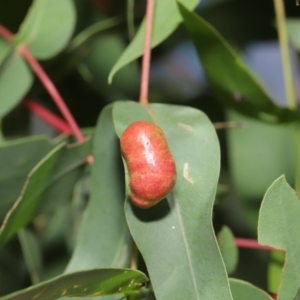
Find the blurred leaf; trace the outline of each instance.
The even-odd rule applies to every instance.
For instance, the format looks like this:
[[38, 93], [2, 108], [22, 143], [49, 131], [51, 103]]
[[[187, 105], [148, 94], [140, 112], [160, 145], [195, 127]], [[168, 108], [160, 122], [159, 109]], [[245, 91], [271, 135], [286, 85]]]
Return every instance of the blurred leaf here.
[[300, 287], [300, 267], [299, 263], [300, 257], [300, 239], [298, 238], [299, 234], [300, 220], [300, 202], [294, 190], [287, 183], [284, 176], [281, 176], [270, 186], [265, 195], [260, 210], [258, 228], [258, 240], [260, 244], [269, 246], [286, 251], [286, 258], [281, 281], [280, 288], [278, 292], [278, 300], [295, 299], [297, 293]]
[[65, 144], [60, 144], [54, 149], [43, 159], [39, 162], [29, 174], [20, 195], [9, 212], [8, 212], [0, 229], [0, 246], [6, 243], [18, 230], [31, 221], [38, 211], [42, 209], [46, 210], [69, 198], [71, 196], [74, 184], [78, 179], [81, 173], [81, 169], [79, 167], [84, 165], [86, 156], [88, 156], [90, 148], [90, 141], [77, 145], [71, 145], [66, 147]]
[[32, 234], [29, 230], [24, 228], [19, 230], [18, 233], [19, 240], [22, 250], [25, 262], [30, 275], [32, 284], [36, 284], [40, 282], [42, 269], [42, 251], [38, 241], [35, 235]]
[[299, 119], [299, 112], [295, 112], [287, 109], [277, 107], [272, 101], [271, 97], [262, 86], [255, 78], [243, 62], [221, 35], [207, 22], [195, 13], [191, 12], [182, 4], [178, 3], [179, 8], [183, 18], [184, 24], [192, 39], [197, 49], [200, 58], [208, 81], [212, 90], [218, 99], [222, 100], [225, 104], [245, 115], [266, 121], [276, 122], [293, 121]]
[[146, 263], [155, 294], [158, 299], [170, 299], [174, 300], [191, 299], [232, 299], [224, 265], [217, 244], [212, 225], [212, 210], [219, 173], [219, 149], [218, 140], [214, 128], [206, 116], [200, 111], [187, 107], [155, 104], [151, 106], [151, 111], [144, 106], [133, 102], [117, 102], [114, 106], [113, 116], [117, 134], [120, 136], [127, 126], [133, 122], [141, 119], [152, 121], [152, 115], [164, 131], [177, 166], [177, 183], [167, 199], [152, 208], [144, 210], [131, 206], [128, 200], [125, 206], [126, 219], [133, 237]]
[[268, 290], [276, 294], [278, 290], [281, 282], [282, 270], [284, 266], [285, 257], [285, 253], [283, 252], [276, 251], [272, 251], [270, 258], [270, 262], [268, 268]]
[[91, 197], [83, 219], [77, 240], [76, 247], [71, 260], [66, 270], [68, 273], [74, 271], [87, 269], [91, 269], [97, 267], [129, 267], [131, 255], [131, 247], [132, 241], [126, 223], [123, 209], [123, 205], [125, 197], [122, 170], [121, 156], [119, 150], [119, 143], [114, 128], [112, 120], [112, 106], [108, 105], [102, 112], [99, 118], [94, 139], [94, 163], [92, 169]]
[[300, 19], [298, 18], [290, 18], [286, 20], [286, 24], [288, 35], [289, 38], [291, 42], [298, 52], [299, 50], [300, 52], [300, 37], [299, 39], [300, 31]]
[[120, 24], [122, 20], [118, 17], [112, 17], [95, 23], [89, 26], [83, 30], [77, 35], [73, 38], [69, 45], [68, 50], [69, 52], [75, 50], [79, 47], [83, 47], [84, 46], [89, 42], [91, 38], [96, 36], [98, 34], [115, 26]]
[[230, 281], [230, 286], [233, 297], [234, 300], [273, 300], [273, 298], [267, 294], [267, 293], [253, 285], [248, 282], [243, 281], [241, 280], [230, 278], [229, 283]]
[[227, 131], [228, 149], [231, 172], [235, 188], [239, 195], [244, 200], [249, 202], [258, 201], [260, 202], [266, 190], [274, 180], [284, 173], [291, 183], [294, 176], [296, 162], [295, 161], [295, 153], [293, 137], [293, 127], [285, 124], [267, 124], [263, 122], [249, 118], [233, 111], [228, 111], [227, 114], [228, 121], [234, 121], [243, 124], [242, 128], [232, 129]]
[[89, 75], [85, 77], [88, 83], [97, 91], [102, 94], [104, 93], [109, 100], [114, 101], [118, 98], [127, 98], [130, 96], [135, 94], [138, 89], [138, 84], [139, 80], [138, 75], [137, 64], [132, 64], [127, 66], [117, 75], [113, 85], [108, 85], [106, 79], [111, 68], [115, 60], [120, 56], [124, 49], [124, 43], [120, 37], [116, 35], [106, 35], [94, 39], [93, 43], [87, 56], [83, 59], [83, 63], [80, 67], [84, 66], [88, 72]]
[[224, 261], [226, 269], [228, 274], [230, 274], [234, 272], [237, 266], [238, 262], [238, 249], [235, 243], [233, 234], [229, 227], [225, 226], [224, 225], [218, 235], [218, 239], [220, 251]]
[[[152, 47], [156, 46], [165, 40], [177, 27], [181, 21], [181, 17], [176, 6], [176, 2], [173, 0], [166, 0], [162, 1], [155, 1], [154, 21], [152, 33]], [[144, 39], [145, 35], [145, 22], [144, 20], [134, 38], [126, 49], [117, 61], [110, 72], [108, 81], [111, 83], [114, 75], [123, 67], [141, 56], [143, 52]], [[179, 0], [183, 3], [189, 8], [191, 9], [195, 8], [199, 1], [200, 0]]]
[[33, 79], [31, 72], [24, 61], [20, 56], [16, 50], [7, 42], [0, 38], [0, 100], [0, 119], [4, 116], [21, 101], [32, 85]]
[[16, 43], [26, 45], [31, 53], [38, 59], [48, 59], [59, 53], [68, 43], [74, 30], [76, 19], [76, 14], [73, 2], [72, 0], [34, 0], [30, 9], [15, 38]]
[[262, 199], [265, 192], [272, 182], [284, 173], [289, 182], [293, 182], [296, 163], [295, 158], [295, 150], [293, 138], [293, 127], [288, 124], [269, 124], [244, 116], [237, 112], [231, 110], [226, 113], [229, 120], [243, 123], [243, 128], [232, 129], [227, 131], [228, 153], [230, 170], [234, 187], [239, 197], [243, 212], [243, 217], [254, 234], [256, 234], [259, 208]]
[[0, 219], [1, 221], [9, 208], [17, 198], [19, 195], [26, 179], [27, 175], [38, 162], [57, 145], [57, 141], [50, 142], [45, 136], [39, 136], [37, 137], [31, 137], [19, 139], [12, 141], [3, 143], [0, 147], [0, 162], [1, 166], [0, 171]]
[[123, 292], [125, 293], [141, 289], [142, 285], [149, 280], [144, 274], [138, 271], [127, 269], [93, 269], [95, 270], [84, 271], [60, 276], [31, 287], [0, 298], [0, 300], [51, 300], [61, 298], [65, 296], [76, 297], [116, 294]]

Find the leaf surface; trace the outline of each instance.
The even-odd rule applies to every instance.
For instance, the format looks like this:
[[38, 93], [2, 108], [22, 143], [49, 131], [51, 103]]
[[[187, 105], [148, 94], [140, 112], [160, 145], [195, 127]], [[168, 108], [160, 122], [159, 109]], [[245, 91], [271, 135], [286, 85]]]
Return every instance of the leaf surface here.
[[285, 264], [283, 269], [280, 287], [278, 293], [278, 300], [295, 299], [296, 296], [300, 287], [300, 267], [299, 263], [300, 257], [300, 241], [299, 237], [300, 217], [300, 202], [294, 190], [287, 183], [284, 176], [281, 176], [270, 186], [265, 195], [260, 209], [258, 227], [258, 240], [260, 244], [269, 246], [286, 251], [286, 255]]
[[[176, 1], [172, 0], [165, 0], [161, 1], [155, 1], [154, 19], [153, 23], [152, 36], [152, 48], [156, 46], [165, 40], [177, 27], [181, 22], [181, 17], [176, 6]], [[109, 82], [111, 83], [114, 75], [122, 68], [128, 64], [141, 56], [143, 52], [144, 39], [145, 33], [145, 21], [143, 21], [134, 38], [120, 57], [115, 64], [112, 69], [109, 75]], [[191, 9], [195, 8], [199, 0], [181, 0], [186, 6]]]
[[52, 279], [31, 287], [3, 297], [0, 297], [0, 300], [49, 300], [58, 299], [67, 296], [74, 297], [95, 296], [117, 294], [123, 292], [129, 293], [136, 290], [139, 290], [143, 284], [148, 281], [148, 278], [142, 273], [138, 271], [127, 269], [93, 269], [95, 270], [83, 271], [56, 277]]
[[56, 206], [59, 202], [64, 201], [71, 197], [73, 188], [82, 171], [79, 167], [84, 165], [85, 159], [88, 155], [90, 150], [90, 142], [88, 141], [78, 145], [66, 147], [64, 143], [59, 145], [55, 148], [44, 158], [39, 162], [29, 174], [18, 199], [16, 201], [13, 206], [7, 214], [0, 229], [0, 247], [4, 244], [22, 227], [32, 220], [35, 216], [38, 210], [47, 210]]
[[94, 162], [92, 169], [91, 188], [91, 198], [85, 212], [84, 217], [79, 232], [74, 252], [66, 271], [68, 273], [80, 270], [92, 269], [96, 267], [130, 267], [132, 240], [126, 222], [123, 208], [125, 196], [124, 187], [123, 169], [121, 157], [119, 149], [119, 141], [116, 135], [112, 119], [112, 105], [108, 105], [102, 112], [99, 118], [94, 137], [94, 144], [93, 148]]
[[230, 286], [233, 297], [234, 300], [272, 300], [273, 298], [267, 294], [267, 293], [253, 285], [248, 282], [243, 281], [241, 280], [230, 278]]
[[223, 226], [221, 230], [218, 234], [218, 238], [219, 246], [226, 268], [228, 274], [230, 274], [234, 272], [237, 266], [238, 262], [238, 249], [235, 243], [233, 234], [229, 227], [225, 226]]
[[23, 59], [11, 45], [7, 42], [0, 38], [0, 100], [0, 116], [1, 118], [6, 115], [9, 111], [17, 105], [29, 90], [31, 86], [33, 81], [33, 77], [31, 72], [27, 66]]
[[0, 172], [0, 220], [2, 220], [5, 214], [13, 203], [16, 200], [20, 193], [28, 174], [41, 159], [57, 145], [53, 142], [49, 141], [46, 137], [29, 137], [7, 142], [1, 145], [0, 150], [0, 161], [1, 165]]
[[134, 239], [146, 263], [157, 300], [171, 299], [175, 300], [190, 299], [216, 299], [232, 299], [224, 265], [218, 248], [212, 226], [212, 211], [219, 173], [219, 148], [217, 136], [212, 125], [206, 116], [200, 111], [188, 107], [154, 104], [149, 111], [146, 107], [133, 102], [119, 102], [114, 105], [113, 117], [117, 134], [120, 136], [127, 126], [133, 122], [139, 120], [156, 121], [162, 128], [168, 140], [169, 146], [176, 162], [177, 170], [177, 181], [173, 190], [168, 197], [168, 201], [164, 200], [152, 208], [144, 210], [139, 209], [131, 205], [127, 198], [125, 206], [126, 219]]
[[180, 3], [178, 3], [179, 8], [186, 28], [196, 47], [204, 69], [206, 77], [212, 90], [218, 99], [227, 105], [245, 115], [255, 118], [270, 122], [284, 122], [299, 119], [299, 112], [294, 112], [288, 109], [279, 107], [274, 104], [271, 97], [253, 75], [247, 67], [227, 42], [213, 27], [197, 14], [192, 12], [186, 7]]
[[19, 31], [15, 37], [15, 41], [19, 44], [25, 44], [34, 56], [39, 59], [48, 59], [54, 56], [64, 49], [71, 37], [74, 29], [75, 28], [76, 16], [75, 8], [72, 0], [34, 0], [24, 21], [21, 25]]

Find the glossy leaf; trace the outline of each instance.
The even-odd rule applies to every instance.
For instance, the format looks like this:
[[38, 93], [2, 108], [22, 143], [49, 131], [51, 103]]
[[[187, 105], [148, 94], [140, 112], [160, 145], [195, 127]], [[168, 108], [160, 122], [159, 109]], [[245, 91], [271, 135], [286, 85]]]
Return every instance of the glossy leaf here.
[[15, 41], [19, 44], [25, 44], [34, 56], [39, 59], [48, 59], [59, 53], [66, 46], [70, 39], [74, 29], [76, 20], [76, 15], [74, 5], [72, 0], [34, 0], [30, 9], [15, 38]]
[[[163, 1], [156, 1], [155, 4], [154, 19], [154, 23], [152, 33], [152, 47], [156, 46], [165, 40], [177, 27], [181, 22], [181, 17], [176, 6], [176, 2], [173, 0], [165, 0]], [[111, 83], [114, 75], [122, 68], [128, 64], [141, 56], [143, 52], [144, 39], [145, 33], [145, 22], [144, 20], [132, 41], [114, 65], [109, 75], [109, 83]], [[179, 0], [183, 3], [189, 8], [192, 9], [199, 3], [199, 0]]]
[[150, 209], [142, 210], [132, 206], [127, 198], [125, 206], [126, 219], [134, 239], [146, 263], [157, 300], [170, 299], [174, 300], [191, 299], [232, 299], [224, 265], [217, 244], [212, 225], [212, 211], [219, 173], [219, 149], [217, 136], [212, 125], [206, 116], [200, 111], [187, 107], [155, 104], [148, 110], [142, 105], [132, 102], [119, 102], [114, 105], [113, 117], [117, 133], [120, 136], [126, 127], [133, 122], [141, 119], [158, 122], [166, 135], [172, 153], [175, 159], [177, 168], [177, 182], [169, 197]]
[[300, 202], [295, 192], [287, 183], [283, 175], [281, 176], [270, 186], [265, 195], [260, 210], [258, 228], [258, 240], [260, 244], [269, 246], [286, 251], [286, 258], [281, 281], [280, 288], [278, 292], [278, 300], [295, 299], [295, 298], [300, 287], [300, 267], [299, 263], [300, 257], [300, 246], [299, 233], [300, 221], [299, 217], [300, 213]]
[[223, 226], [221, 230], [218, 234], [218, 240], [219, 246], [225, 265], [228, 274], [230, 274], [234, 272], [237, 266], [238, 262], [238, 249], [235, 243], [233, 234], [229, 227], [225, 226]]
[[0, 115], [1, 119], [4, 116], [13, 108], [19, 103], [31, 87], [33, 80], [32, 74], [24, 61], [15, 49], [11, 46], [7, 42], [0, 38], [0, 100]]
[[183, 4], [178, 3], [179, 8], [183, 18], [184, 24], [196, 47], [204, 69], [206, 77], [212, 90], [218, 99], [227, 105], [245, 115], [266, 121], [275, 122], [293, 121], [299, 118], [299, 113], [291, 111], [285, 108], [280, 108], [275, 105], [270, 96], [252, 74], [244, 63], [225, 40], [213, 27], [197, 14], [190, 11]]
[[115, 132], [112, 120], [112, 105], [108, 105], [102, 112], [99, 118], [94, 137], [94, 163], [92, 168], [91, 197], [83, 219], [72, 258], [66, 270], [68, 273], [74, 271], [94, 268], [97, 267], [129, 267], [130, 263], [132, 241], [126, 224], [123, 206], [125, 195], [123, 186], [122, 165], [121, 156], [119, 150], [119, 142]]
[[58, 144], [50, 141], [45, 137], [39, 137], [33, 137], [18, 139], [3, 143], [0, 148], [0, 161], [1, 165], [0, 172], [0, 193], [1, 197], [0, 202], [0, 220], [2, 220], [5, 214], [13, 203], [18, 197], [25, 182], [27, 175], [40, 160]]
[[144, 274], [138, 271], [127, 269], [93, 269], [95, 270], [83, 271], [60, 276], [31, 287], [3, 297], [0, 297], [0, 300], [49, 300], [58, 299], [67, 296], [74, 297], [95, 296], [117, 294], [122, 292], [127, 293], [137, 290], [139, 290], [148, 279]]
[[231, 278], [229, 282], [230, 282], [230, 286], [232, 294], [234, 300], [272, 300], [273, 298], [267, 294], [267, 293], [248, 282], [242, 281], [243, 280], [233, 279]]
[[21, 228], [33, 219], [39, 210], [47, 210], [71, 197], [74, 184], [77, 180], [81, 173], [81, 169], [79, 167], [84, 165], [85, 159], [88, 155], [90, 150], [90, 141], [78, 145], [66, 147], [65, 144], [60, 144], [54, 149], [44, 158], [39, 162], [29, 174], [18, 199], [16, 201], [13, 206], [7, 214], [0, 229], [0, 247], [4, 244]]

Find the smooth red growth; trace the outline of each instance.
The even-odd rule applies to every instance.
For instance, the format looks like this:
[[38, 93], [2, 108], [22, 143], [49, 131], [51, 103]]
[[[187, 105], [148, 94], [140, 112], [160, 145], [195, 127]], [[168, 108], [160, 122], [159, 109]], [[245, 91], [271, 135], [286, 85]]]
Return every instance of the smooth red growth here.
[[168, 194], [175, 184], [176, 176], [176, 168], [174, 160], [168, 146], [166, 138], [160, 127], [152, 123], [144, 121], [137, 121], [128, 126], [122, 135], [120, 140], [122, 153], [127, 164], [130, 179], [131, 199], [134, 204], [141, 208], [150, 208], [163, 199]]

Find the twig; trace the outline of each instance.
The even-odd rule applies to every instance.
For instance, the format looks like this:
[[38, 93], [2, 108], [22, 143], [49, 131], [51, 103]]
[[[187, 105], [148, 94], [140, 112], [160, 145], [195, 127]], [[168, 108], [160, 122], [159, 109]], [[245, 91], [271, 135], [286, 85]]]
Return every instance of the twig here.
[[255, 249], [259, 250], [276, 251], [282, 251], [273, 248], [269, 246], [261, 245], [255, 240], [242, 238], [235, 238], [235, 243], [238, 247], [242, 248]]
[[148, 99], [149, 77], [150, 70], [151, 54], [151, 48], [152, 32], [153, 22], [154, 8], [154, 4], [155, 0], [147, 0], [146, 17], [146, 23], [144, 47], [144, 53], [142, 61], [141, 82], [139, 103], [143, 104], [147, 104], [148, 103]]
[[30, 99], [25, 99], [23, 102], [24, 106], [25, 106], [33, 113], [39, 117], [50, 125], [57, 130], [62, 133], [68, 134], [72, 132], [70, 128], [66, 122], [40, 104]]

